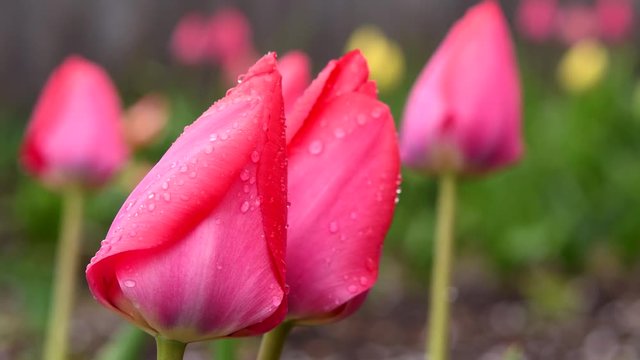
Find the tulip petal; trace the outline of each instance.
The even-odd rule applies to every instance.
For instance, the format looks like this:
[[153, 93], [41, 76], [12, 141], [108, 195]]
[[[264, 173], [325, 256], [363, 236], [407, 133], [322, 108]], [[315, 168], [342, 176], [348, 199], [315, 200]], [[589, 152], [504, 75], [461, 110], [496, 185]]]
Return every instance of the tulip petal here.
[[311, 66], [309, 57], [303, 51], [293, 51], [288, 53], [279, 60], [278, 64], [278, 68], [282, 76], [283, 97], [285, 109], [285, 114], [288, 114], [291, 110], [296, 101], [303, 93], [311, 81]]
[[393, 120], [387, 106], [366, 94], [353, 92], [327, 100], [323, 106], [315, 108], [289, 146], [289, 197], [290, 201], [287, 261], [288, 270], [287, 277], [290, 286], [289, 317], [302, 321], [313, 321], [322, 318], [342, 307], [346, 308], [349, 301], [363, 298], [362, 294], [369, 290], [377, 278], [378, 264], [382, 243], [393, 214], [399, 171], [399, 158]]
[[[332, 60], [328, 64], [320, 73], [294, 105], [290, 115], [287, 113], [287, 144], [291, 141], [302, 125], [304, 121], [308, 118], [315, 107], [319, 107], [333, 98], [342, 94], [355, 91], [369, 82], [368, 77], [369, 73], [367, 68], [366, 61], [357, 49], [348, 53], [338, 60]], [[365, 90], [371, 91], [371, 85], [366, 85]]]
[[210, 108], [183, 133], [131, 194], [118, 214], [102, 246], [87, 268], [87, 276], [92, 292], [103, 305], [120, 312], [153, 333], [159, 333], [179, 341], [190, 341], [232, 335], [237, 332], [247, 334], [274, 327], [281, 320], [273, 314], [284, 314], [284, 257], [286, 213], [286, 171], [280, 77], [276, 70], [275, 55], [269, 54], [257, 62], [245, 76], [245, 80]]

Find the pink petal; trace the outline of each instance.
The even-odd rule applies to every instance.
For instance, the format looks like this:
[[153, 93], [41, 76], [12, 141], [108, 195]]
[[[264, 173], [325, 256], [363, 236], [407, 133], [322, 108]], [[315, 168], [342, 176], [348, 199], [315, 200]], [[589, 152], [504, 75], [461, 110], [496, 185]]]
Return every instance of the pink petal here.
[[275, 54], [266, 56], [250, 69], [244, 81], [211, 107], [182, 134], [132, 193], [118, 214], [101, 248], [87, 268], [87, 277], [92, 292], [102, 304], [118, 312], [153, 333], [160, 333], [170, 338], [186, 342], [232, 335], [236, 333], [249, 334], [266, 331], [280, 322], [286, 306], [284, 295], [284, 259], [286, 212], [286, 183], [282, 99], [280, 95], [280, 77], [276, 70]]
[[279, 60], [278, 67], [283, 79], [283, 96], [285, 108], [285, 114], [288, 114], [291, 110], [296, 101], [303, 93], [311, 81], [311, 66], [309, 57], [303, 51], [293, 51], [288, 53]]
[[335, 311], [369, 290], [377, 278], [378, 264], [383, 239], [390, 224], [393, 212], [399, 173], [399, 158], [393, 121], [387, 106], [367, 95], [353, 92], [335, 96], [314, 110], [289, 146], [289, 194], [290, 202], [287, 262], [288, 270], [287, 280], [290, 286], [289, 305], [289, 318], [312, 321], [334, 315]]

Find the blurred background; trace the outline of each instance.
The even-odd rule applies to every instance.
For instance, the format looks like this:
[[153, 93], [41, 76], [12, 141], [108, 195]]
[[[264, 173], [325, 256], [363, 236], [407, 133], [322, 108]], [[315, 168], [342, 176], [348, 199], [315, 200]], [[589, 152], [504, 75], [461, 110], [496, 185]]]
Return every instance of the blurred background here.
[[[527, 150], [523, 161], [511, 169], [486, 177], [465, 179], [462, 185], [458, 218], [452, 337], [453, 359], [640, 359], [640, 88], [637, 2], [621, 0], [513, 1], [500, 2], [510, 23], [518, 54], [524, 97], [524, 133]], [[19, 146], [34, 103], [49, 73], [69, 54], [78, 53], [104, 66], [116, 83], [125, 109], [150, 92], [159, 97], [167, 119], [144, 145], [139, 146], [125, 171], [109, 186], [91, 194], [84, 232], [84, 263], [95, 253], [115, 214], [132, 187], [188, 124], [229, 88], [238, 73], [221, 63], [187, 61], [172, 41], [177, 24], [189, 13], [207, 17], [232, 6], [246, 16], [255, 55], [273, 50], [281, 54], [297, 48], [310, 55], [314, 76], [327, 62], [353, 47], [363, 48], [380, 85], [380, 97], [390, 105], [397, 122], [401, 119], [404, 103], [412, 83], [452, 23], [477, 1], [365, 0], [240, 0], [236, 1], [0, 0], [0, 359], [37, 359], [46, 316], [60, 208], [58, 196], [24, 174], [17, 162]], [[340, 323], [314, 328], [300, 328], [293, 332], [283, 358], [291, 359], [421, 359], [431, 259], [436, 181], [407, 170], [394, 222], [386, 242], [380, 277], [365, 306], [354, 316]], [[73, 359], [99, 358], [124, 324], [92, 300], [83, 280], [73, 323]], [[255, 338], [238, 341], [240, 359], [254, 358], [257, 344]], [[190, 347], [186, 359], [212, 359], [205, 343]], [[138, 359], [154, 353], [151, 337], [140, 340]]]

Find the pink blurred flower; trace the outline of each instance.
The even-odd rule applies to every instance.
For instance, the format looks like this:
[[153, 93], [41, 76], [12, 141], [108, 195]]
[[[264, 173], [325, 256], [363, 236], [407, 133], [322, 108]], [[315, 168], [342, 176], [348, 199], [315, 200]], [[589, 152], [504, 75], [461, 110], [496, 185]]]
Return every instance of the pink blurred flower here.
[[530, 40], [541, 42], [549, 39], [554, 33], [556, 25], [557, 7], [557, 0], [522, 0], [519, 4], [517, 11], [516, 19], [519, 30]]
[[606, 41], [617, 42], [623, 40], [629, 36], [633, 27], [634, 13], [634, 8], [631, 0], [597, 0], [595, 9], [601, 38]]
[[173, 55], [181, 64], [190, 66], [202, 64], [208, 62], [210, 50], [210, 41], [208, 37], [207, 28], [208, 25], [206, 16], [196, 12], [184, 15], [179, 21], [175, 28], [171, 38], [170, 48]]
[[311, 66], [309, 57], [303, 51], [291, 51], [281, 58], [278, 62], [278, 68], [282, 76], [283, 99], [285, 108], [285, 114], [289, 113], [296, 101], [303, 93], [311, 81]]
[[598, 36], [598, 25], [596, 13], [593, 7], [582, 4], [570, 4], [559, 9], [558, 24], [558, 35], [561, 41], [569, 45], [575, 44], [577, 42], [589, 38], [594, 38]]
[[250, 23], [244, 14], [239, 10], [232, 8], [223, 8], [218, 10], [212, 15], [208, 21], [206, 30], [209, 41], [209, 55], [211, 60], [217, 63], [224, 64], [242, 59], [251, 54], [255, 54], [252, 38], [252, 32]]
[[245, 81], [233, 88], [184, 131], [162, 158], [133, 191], [120, 210], [99, 250], [87, 268], [86, 274], [90, 289], [99, 302], [152, 334], [183, 342], [189, 342], [222, 337], [251, 335], [266, 332], [281, 322], [286, 312], [284, 258], [286, 234], [286, 160], [280, 77], [276, 69], [275, 55], [269, 54], [257, 62], [246, 74]]
[[289, 162], [289, 197], [290, 201], [287, 258], [287, 281], [290, 286], [288, 318], [300, 323], [314, 323], [338, 320], [349, 315], [361, 305], [377, 277], [381, 247], [393, 215], [396, 193], [399, 182], [399, 157], [394, 123], [388, 107], [377, 99], [375, 85], [370, 81], [366, 61], [359, 51], [352, 51], [340, 59], [330, 62], [299, 99], [287, 120], [287, 130]]
[[142, 148], [154, 142], [160, 135], [166, 126], [169, 118], [169, 101], [161, 94], [150, 93], [141, 98], [127, 109], [124, 114], [124, 122], [125, 134], [128, 144], [133, 148]]
[[507, 24], [496, 1], [486, 0], [471, 8], [452, 28], [422, 72], [411, 90], [405, 109], [401, 132], [401, 153], [403, 162], [408, 166], [433, 172], [481, 173], [497, 169], [518, 161], [522, 155], [520, 89], [516, 62]]
[[120, 122], [121, 116], [120, 102], [115, 88], [107, 73], [99, 66], [79, 56], [70, 56], [51, 74], [39, 98], [25, 135], [21, 151], [21, 160], [26, 169], [46, 184], [56, 187], [73, 183], [91, 186], [103, 184], [122, 166], [126, 159], [128, 151], [125, 144]]

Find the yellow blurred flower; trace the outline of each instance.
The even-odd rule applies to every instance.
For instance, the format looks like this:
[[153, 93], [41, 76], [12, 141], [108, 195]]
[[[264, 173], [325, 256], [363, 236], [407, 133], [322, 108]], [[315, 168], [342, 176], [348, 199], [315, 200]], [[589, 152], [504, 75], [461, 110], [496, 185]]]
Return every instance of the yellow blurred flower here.
[[578, 93], [583, 92], [592, 88], [599, 83], [605, 74], [609, 65], [609, 56], [606, 48], [599, 41], [591, 39], [587, 39], [579, 42], [572, 46], [564, 55], [560, 61], [557, 74], [559, 82], [562, 88], [571, 93]]
[[360, 49], [367, 60], [370, 70], [371, 76], [377, 83], [380, 91], [391, 90], [401, 81], [405, 71], [405, 57], [399, 44], [392, 39], [387, 38], [385, 34], [377, 27], [372, 25], [363, 25], [358, 28], [352, 33], [347, 42], [346, 50]]

